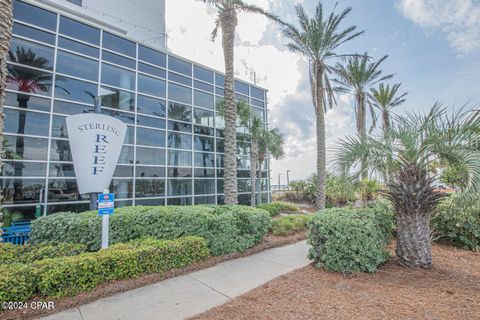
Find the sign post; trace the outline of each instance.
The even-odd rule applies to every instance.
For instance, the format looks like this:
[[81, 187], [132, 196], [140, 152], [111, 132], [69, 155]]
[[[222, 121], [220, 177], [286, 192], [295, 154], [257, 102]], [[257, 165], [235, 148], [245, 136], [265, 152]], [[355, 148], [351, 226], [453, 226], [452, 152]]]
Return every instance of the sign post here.
[[98, 194], [98, 213], [102, 218], [102, 234], [101, 249], [107, 249], [109, 245], [109, 216], [114, 213], [114, 193], [107, 193], [110, 192], [106, 189], [103, 194]]

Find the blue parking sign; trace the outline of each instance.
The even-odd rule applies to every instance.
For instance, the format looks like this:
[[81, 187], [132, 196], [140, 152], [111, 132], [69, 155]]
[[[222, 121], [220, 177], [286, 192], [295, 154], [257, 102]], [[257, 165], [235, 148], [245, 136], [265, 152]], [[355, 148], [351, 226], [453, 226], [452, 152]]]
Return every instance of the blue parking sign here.
[[99, 194], [98, 197], [98, 214], [101, 215], [109, 215], [114, 213], [114, 193], [110, 193], [106, 194]]

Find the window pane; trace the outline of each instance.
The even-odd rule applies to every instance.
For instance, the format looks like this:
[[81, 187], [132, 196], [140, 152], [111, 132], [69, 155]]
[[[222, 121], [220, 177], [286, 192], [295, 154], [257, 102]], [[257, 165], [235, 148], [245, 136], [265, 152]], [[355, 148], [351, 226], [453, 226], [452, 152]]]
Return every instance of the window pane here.
[[[221, 97], [224, 97], [225, 93], [224, 89], [221, 89], [217, 87], [215, 87], [215, 94]], [[218, 97], [217, 98], [218, 100]]]
[[214, 136], [214, 129], [209, 127], [199, 126], [195, 125], [194, 128], [194, 133], [197, 134], [205, 135]]
[[196, 88], [213, 93], [214, 93], [214, 87], [211, 85], [195, 80], [194, 83], [195, 88]]
[[224, 180], [217, 179], [217, 193], [224, 193]]
[[249, 85], [237, 80], [235, 80], [235, 91], [237, 92], [248, 96], [249, 94]]
[[169, 73], [169, 81], [172, 81], [180, 83], [191, 87], [192, 85], [192, 81], [190, 78], [186, 77], [170, 72]]
[[61, 16], [60, 19], [60, 23], [59, 32], [70, 37], [84, 41], [95, 45], [99, 45], [100, 39], [100, 30], [74, 20]]
[[217, 139], [217, 148], [216, 152], [220, 153], [224, 153], [225, 152], [224, 141], [223, 139]]
[[117, 67], [102, 63], [102, 83], [130, 90], [135, 90], [135, 73], [122, 68]]
[[146, 126], [161, 129], [165, 129], [165, 120], [162, 119], [145, 116], [142, 116], [138, 115], [137, 118], [137, 125]]
[[169, 150], [168, 151], [168, 165], [171, 166], [186, 166], [191, 167], [192, 165], [192, 153], [189, 151]]
[[[7, 89], [15, 90], [29, 93], [33, 93], [41, 95], [50, 96], [51, 94], [51, 86], [53, 77], [52, 73], [45, 72], [23, 67], [8, 64], [7, 67], [9, 74], [9, 81], [7, 81]], [[25, 62], [32, 64], [31, 59]], [[41, 60], [39, 63], [42, 64]]]
[[156, 199], [149, 199], [139, 200], [141, 199], [136, 200], [136, 205], [151, 206], [153, 206], [164, 205], [165, 201], [165, 199], [163, 198], [160, 198]]
[[103, 47], [110, 50], [130, 56], [134, 58], [136, 57], [136, 44], [133, 42], [119, 37], [115, 35], [111, 34], [107, 32], [103, 32]]
[[177, 131], [191, 133], [192, 128], [193, 127], [189, 124], [178, 122], [172, 121], [168, 121], [168, 129], [173, 131]]
[[41, 45], [28, 41], [13, 37], [9, 53], [7, 61], [11, 61], [25, 65], [48, 70], [53, 70], [54, 53], [54, 49], [46, 46]]
[[131, 198], [133, 195], [133, 180], [116, 179], [112, 179], [109, 189], [111, 192], [115, 193], [115, 197], [118, 199], [122, 199]]
[[5, 139], [4, 146], [5, 154], [4, 159], [29, 160], [47, 160], [46, 152], [48, 144], [48, 139], [27, 137], [15, 136], [4, 135]]
[[61, 78], [57, 77], [55, 93], [55, 97], [58, 98], [76, 101], [80, 102], [93, 104], [94, 98], [97, 94], [98, 89], [96, 84], [86, 82], [74, 79], [63, 77]]
[[4, 105], [7, 106], [17, 107], [31, 110], [50, 111], [50, 99], [42, 98], [34, 96], [23, 94], [19, 94], [11, 92], [6, 92], [5, 101]]
[[89, 210], [89, 204], [87, 203], [76, 203], [72, 204], [66, 204], [50, 205], [50, 203], [47, 207], [47, 215], [50, 214], [58, 212], [84, 212]]
[[194, 65], [194, 77], [201, 80], [211, 83], [213, 83], [213, 78], [214, 76], [212, 71], [206, 69], [196, 65]]
[[60, 140], [52, 139], [51, 143], [50, 160], [57, 161], [66, 161], [70, 162], [73, 161], [71, 154], [71, 152], [69, 146], [69, 141], [67, 140]]
[[98, 49], [94, 47], [77, 42], [60, 36], [58, 46], [66, 49], [86, 55], [90, 56], [94, 58], [98, 58], [99, 56], [99, 49]]
[[264, 102], [253, 99], [251, 99], [251, 104], [257, 107], [264, 109], [265, 107]]
[[125, 146], [125, 144], [122, 148], [122, 150], [119, 157], [118, 163], [125, 164], [133, 164], [134, 162], [134, 147], [132, 146]]
[[169, 148], [182, 149], [191, 149], [192, 147], [192, 138], [191, 134], [188, 134], [176, 132], [168, 132], [168, 146]]
[[192, 71], [191, 68], [191, 64], [187, 62], [181, 60], [169, 55], [169, 69], [176, 72], [189, 76], [191, 76]]
[[170, 102], [169, 104], [168, 113], [168, 118], [171, 119], [183, 121], [187, 122], [191, 122], [192, 120], [191, 118], [192, 108], [189, 106], [184, 105]]
[[137, 98], [137, 112], [147, 114], [163, 117], [165, 117], [166, 109], [165, 101], [163, 100], [158, 99], [140, 95], [138, 95]]
[[136, 189], [135, 196], [138, 197], [151, 197], [164, 196], [165, 192], [165, 182], [164, 180], [154, 179], [137, 179], [136, 182]]
[[174, 196], [191, 195], [192, 193], [192, 182], [190, 179], [186, 180], [181, 180], [169, 179], [168, 182], [168, 196]]
[[169, 82], [168, 87], [169, 85], [168, 91], [169, 89], [169, 99], [188, 104], [192, 104], [192, 92], [191, 88], [186, 87], [174, 84]]
[[215, 186], [216, 180], [214, 179], [196, 179], [194, 182], [194, 189], [195, 195], [204, 194], [215, 194]]
[[197, 167], [215, 167], [215, 155], [210, 153], [203, 153], [195, 152], [195, 161], [194, 166]]
[[167, 201], [167, 205], [173, 206], [186, 205], [191, 205], [192, 203], [192, 198], [190, 197], [184, 197], [180, 198], [168, 198]]
[[48, 202], [54, 202], [73, 201], [81, 199], [76, 181], [72, 179], [50, 179], [48, 183], [49, 187], [48, 194]]
[[127, 126], [127, 130], [126, 133], [123, 144], [134, 144], [134, 127], [132, 126]]
[[101, 96], [101, 105], [107, 107], [121, 110], [132, 111], [132, 113], [135, 109], [135, 93], [129, 92], [114, 88], [104, 88], [115, 93]]
[[102, 51], [102, 59], [106, 61], [112, 62], [112, 63], [124, 66], [133, 69], [137, 68], [136, 67], [136, 63], [134, 60], [106, 51]]
[[251, 95], [252, 97], [263, 101], [264, 99], [264, 91], [255, 87], [251, 86]]
[[190, 168], [183, 168], [169, 167], [168, 170], [168, 177], [174, 177], [179, 178], [192, 177], [192, 169]]
[[222, 154], [217, 154], [216, 159], [216, 167], [221, 168], [225, 167], [224, 166], [224, 155]]
[[73, 164], [52, 163], [50, 165], [49, 172], [49, 176], [52, 177], [75, 177], [74, 166]]
[[58, 113], [60, 113], [70, 115], [81, 113], [93, 112], [93, 106], [87, 106], [69, 102], [54, 100], [53, 112]]
[[214, 152], [214, 138], [210, 137], [196, 136], [194, 136], [194, 149], [198, 151], [213, 152]]
[[249, 101], [248, 97], [240, 94], [237, 94], [236, 93], [235, 98], [238, 101], [242, 101], [247, 103], [247, 105]]
[[[165, 167], [136, 166], [136, 177], [165, 177]], [[164, 153], [163, 156], [164, 158]]]
[[4, 161], [1, 171], [1, 176], [13, 176], [36, 177], [45, 177], [46, 173], [46, 163], [15, 162], [10, 162]]
[[15, 19], [53, 31], [57, 30], [56, 29], [56, 25], [57, 15], [54, 13], [26, 3], [21, 1], [14, 1], [13, 15]]
[[161, 130], [156, 130], [137, 127], [137, 144], [140, 145], [159, 147], [165, 147], [165, 131]]
[[240, 179], [238, 181], [238, 192], [250, 192], [251, 190], [251, 182], [250, 180]]
[[158, 77], [165, 78], [166, 78], [166, 71], [162, 69], [153, 67], [153, 66], [148, 65], [146, 64], [140, 63], [139, 62], [138, 67], [139, 72], [142, 72], [150, 74]]
[[224, 81], [225, 79], [223, 75], [216, 73], [215, 74], [215, 85], [222, 87], [224, 87]]
[[56, 71], [60, 73], [93, 81], [98, 81], [98, 62], [94, 60], [89, 59], [76, 55], [65, 52], [59, 50], [57, 56], [57, 62]]
[[200, 168], [195, 168], [194, 171], [194, 176], [197, 177], [215, 177], [215, 171], [214, 169]]
[[68, 138], [68, 135], [66, 126], [65, 117], [61, 116], [54, 115], [52, 121], [52, 137]]
[[161, 67], [166, 67], [166, 56], [165, 54], [149, 48], [139, 45], [138, 49], [139, 59]]
[[4, 129], [5, 133], [27, 134], [31, 135], [48, 136], [49, 130], [49, 115], [35, 112], [29, 112], [22, 110], [16, 110], [5, 108], [4, 111]]
[[206, 204], [216, 204], [216, 197], [214, 196], [198, 196], [200, 197], [195, 197], [195, 205]]
[[40, 195], [45, 189], [45, 179], [1, 179], [1, 184], [3, 195], [2, 204], [38, 203], [40, 202]]
[[138, 79], [138, 91], [141, 92], [152, 95], [158, 96], [164, 98], [166, 94], [166, 86], [165, 81], [147, 76], [138, 74]]
[[163, 149], [155, 149], [142, 147], [138, 147], [136, 148], [137, 152], [136, 164], [159, 165], [165, 165], [165, 150]]
[[15, 22], [13, 26], [13, 34], [25, 37], [53, 45], [55, 44], [55, 34], [39, 30], [35, 28], [29, 27], [19, 23]]
[[114, 110], [107, 109], [103, 107], [102, 108], [102, 113], [118, 119], [127, 124], [134, 124], [135, 122], [135, 115], [132, 113], [121, 112]]
[[214, 96], [206, 93], [195, 90], [194, 95], [194, 105], [197, 106], [206, 108], [214, 110]]

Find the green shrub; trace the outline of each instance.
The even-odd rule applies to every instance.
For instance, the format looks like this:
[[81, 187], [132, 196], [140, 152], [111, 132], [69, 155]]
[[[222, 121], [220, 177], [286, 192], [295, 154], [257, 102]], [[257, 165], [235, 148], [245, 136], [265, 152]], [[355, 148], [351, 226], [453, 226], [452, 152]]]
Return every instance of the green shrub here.
[[2, 223], [3, 223], [2, 227], [9, 227], [15, 222], [20, 221], [24, 219], [24, 214], [20, 212], [11, 211], [7, 209], [3, 209], [1, 215], [2, 219]]
[[271, 203], [258, 205], [257, 208], [265, 210], [269, 212], [271, 217], [273, 217], [283, 212], [289, 213], [294, 212], [298, 212], [300, 211], [298, 205], [292, 203], [282, 202], [273, 202]]
[[437, 207], [431, 221], [432, 227], [440, 240], [447, 241], [457, 246], [476, 251], [480, 251], [480, 201], [475, 203], [474, 205], [464, 206], [457, 203], [455, 196], [451, 196], [440, 203]]
[[78, 255], [79, 254], [86, 251], [86, 246], [82, 244], [59, 243], [55, 245], [51, 244], [31, 245], [33, 244], [23, 245], [14, 245], [10, 243], [6, 243], [4, 244], [0, 244], [0, 264], [28, 263], [39, 260], [58, 257]]
[[[24, 264], [16, 263], [17, 264], [5, 265], [0, 265], [0, 302], [26, 301], [33, 296], [35, 289], [35, 282], [31, 268]], [[0, 306], [0, 313], [2, 310]]]
[[384, 226], [392, 224], [386, 221], [387, 214], [380, 214], [379, 210], [368, 208], [356, 209], [340, 208], [324, 209], [315, 215], [309, 223], [308, 243], [312, 246], [309, 251], [309, 258], [315, 261], [315, 267], [322, 267], [328, 270], [347, 273], [354, 272], [375, 272], [379, 264], [387, 260], [389, 255], [385, 248], [391, 237], [391, 231]]
[[310, 220], [312, 216], [310, 215], [288, 215], [272, 221], [272, 234], [278, 236], [285, 236], [293, 234], [307, 230], [307, 225]]
[[[148, 237], [159, 239], [174, 239], [184, 236], [192, 235], [205, 238], [212, 253], [217, 255], [246, 250], [261, 241], [270, 226], [270, 219], [266, 211], [245, 206], [163, 206], [147, 207], [137, 206], [117, 209], [114, 215], [110, 219], [110, 240], [112, 244]], [[30, 238], [31, 243], [51, 243], [68, 242], [85, 244], [90, 251], [99, 250], [101, 241], [101, 219], [95, 212], [86, 212], [81, 214], [67, 213], [59, 213], [33, 220]]]

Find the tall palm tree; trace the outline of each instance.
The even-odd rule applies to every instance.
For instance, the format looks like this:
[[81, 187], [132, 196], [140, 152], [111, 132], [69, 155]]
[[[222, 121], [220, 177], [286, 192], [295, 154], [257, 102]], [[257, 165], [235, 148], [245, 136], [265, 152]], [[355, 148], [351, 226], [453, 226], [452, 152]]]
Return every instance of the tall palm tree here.
[[[393, 143], [385, 143], [382, 139], [353, 137], [344, 139], [338, 147], [336, 163], [341, 171], [346, 174], [361, 161], [367, 159], [366, 164], [371, 170], [381, 173], [386, 165], [393, 173], [393, 178], [387, 186], [386, 195], [394, 206], [397, 238], [396, 253], [400, 263], [405, 266], [427, 268], [432, 267], [430, 218], [433, 211], [444, 194], [435, 190], [434, 183], [437, 173], [429, 169], [432, 163], [443, 161], [450, 164], [463, 166], [468, 173], [468, 184], [464, 197], [477, 193], [480, 186], [480, 151], [475, 147], [480, 140], [480, 113], [462, 110], [450, 113], [439, 104], [435, 104], [428, 114], [424, 115], [409, 113], [403, 116], [398, 116], [396, 122], [387, 133], [389, 140]], [[384, 155], [392, 155], [390, 159]]]
[[237, 173], [236, 150], [236, 120], [237, 116], [235, 102], [234, 77], [234, 50], [235, 30], [238, 23], [238, 16], [239, 12], [260, 14], [270, 19], [279, 23], [284, 24], [279, 18], [257, 6], [248, 4], [241, 0], [202, 0], [206, 3], [213, 4], [217, 10], [217, 15], [214, 29], [212, 33], [212, 41], [216, 38], [219, 28], [222, 32], [222, 44], [224, 53], [225, 73], [225, 81], [224, 85], [225, 93], [225, 149], [224, 182], [225, 204], [237, 204]]
[[348, 8], [339, 14], [335, 14], [335, 8], [328, 16], [324, 16], [322, 2], [319, 2], [315, 11], [315, 15], [311, 18], [308, 17], [302, 5], [296, 5], [296, 12], [300, 26], [300, 30], [293, 26], [287, 26], [283, 31], [284, 35], [292, 42], [286, 45], [291, 51], [299, 54], [307, 59], [309, 63], [309, 70], [311, 91], [316, 118], [317, 162], [316, 167], [318, 176], [316, 190], [316, 205], [317, 209], [321, 209], [325, 208], [326, 151], [325, 120], [325, 113], [328, 106], [331, 108], [335, 102], [333, 90], [330, 81], [330, 75], [332, 71], [332, 66], [329, 61], [342, 56], [337, 51], [341, 45], [355, 38], [364, 32], [356, 32], [356, 26], [350, 26], [342, 29], [340, 25], [345, 18], [350, 12], [352, 8]]
[[[373, 106], [379, 109], [380, 113], [381, 113], [382, 123], [383, 138], [385, 143], [388, 143], [388, 131], [390, 130], [391, 124], [392, 109], [395, 107], [400, 105], [405, 102], [407, 93], [404, 93], [400, 95], [396, 95], [401, 85], [400, 83], [394, 84], [391, 88], [389, 84], [385, 85], [382, 83], [380, 83], [379, 88], [372, 88], [371, 93], [373, 100]], [[384, 181], [387, 185], [392, 174], [385, 169], [384, 176]]]

